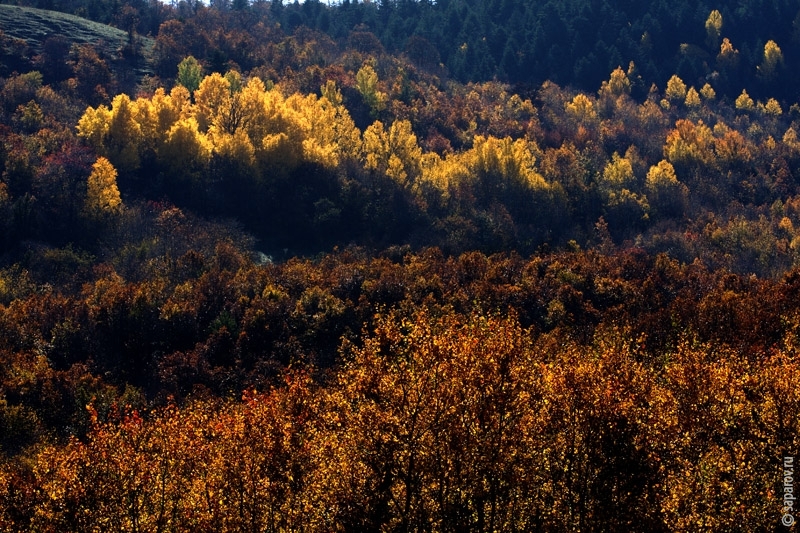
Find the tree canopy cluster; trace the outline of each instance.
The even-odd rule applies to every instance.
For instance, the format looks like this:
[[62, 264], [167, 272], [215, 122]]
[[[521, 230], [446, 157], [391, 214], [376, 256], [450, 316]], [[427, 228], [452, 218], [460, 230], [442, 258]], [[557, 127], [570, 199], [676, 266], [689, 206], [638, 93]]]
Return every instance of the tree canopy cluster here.
[[[38, 48], [0, 31], [0, 529], [11, 531], [289, 531], [628, 531], [766, 531], [780, 519], [780, 460], [798, 449], [800, 406], [796, 354], [800, 329], [800, 107], [793, 92], [798, 40], [790, 28], [798, 8], [785, 3], [699, 5], [566, 2], [321, 2], [75, 3], [38, 6], [70, 10], [129, 31], [128, 45], [112, 58], [99, 46], [50, 37]], [[144, 57], [136, 39], [148, 33], [155, 39], [154, 57]], [[134, 65], [147, 76], [127, 75], [120, 65]]]
[[[719, 92], [733, 98], [743, 85], [751, 94], [766, 95], [794, 99], [800, 48], [800, 8], [790, 0], [747, 2], [721, 0], [712, 4], [662, 0], [644, 3], [623, 1], [593, 2], [586, 0], [527, 2], [519, 0], [384, 0], [361, 2], [357, 0], [286, 2], [282, 0], [214, 0], [207, 4], [192, 0], [166, 4], [136, 0], [120, 2], [31, 0], [15, 3], [66, 12], [113, 25], [130, 33], [157, 37], [165, 59], [192, 53], [222, 70], [229, 61], [248, 71], [263, 59], [258, 52], [266, 32], [290, 35], [301, 27], [321, 32], [340, 45], [371, 53], [382, 51], [406, 55], [419, 66], [435, 70], [444, 68], [459, 81], [489, 81], [493, 79], [534, 88], [547, 81], [592, 91], [615, 66], [636, 62], [639, 79], [636, 89], [643, 96], [654, 82], [660, 86], [674, 73], [696, 85], [702, 80], [715, 80]], [[170, 77], [175, 61], [161, 63]]]
[[[11, 458], [0, 469], [0, 523], [9, 532], [42, 529], [61, 531], [187, 529], [421, 530], [610, 531], [642, 523], [652, 531], [753, 530], [774, 522], [775, 464], [798, 445], [797, 331], [800, 326], [797, 271], [778, 282], [736, 275], [633, 250], [610, 255], [593, 252], [568, 252], [525, 258], [515, 254], [445, 256], [438, 250], [389, 250], [377, 258], [355, 248], [327, 255], [319, 261], [293, 259], [283, 264], [258, 265], [227, 243], [205, 255], [192, 250], [179, 257], [147, 262], [154, 273], [141, 281], [126, 281], [108, 265], [72, 296], [41, 290], [17, 271], [4, 273], [4, 286], [28, 287], [0, 311], [3, 401], [0, 405], [0, 449]], [[181, 217], [172, 207], [157, 214], [160, 224]]]

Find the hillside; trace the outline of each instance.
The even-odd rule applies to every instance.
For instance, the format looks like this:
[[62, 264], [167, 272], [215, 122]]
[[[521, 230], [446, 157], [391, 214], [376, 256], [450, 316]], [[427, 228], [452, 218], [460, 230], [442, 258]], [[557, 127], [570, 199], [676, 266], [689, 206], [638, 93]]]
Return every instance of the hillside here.
[[138, 51], [141, 56], [132, 61], [123, 61], [129, 42], [130, 34], [117, 28], [61, 12], [25, 7], [0, 4], [0, 27], [6, 36], [21, 40], [27, 43], [33, 54], [42, 53], [44, 43], [49, 37], [60, 36], [67, 39], [68, 46], [86, 44], [94, 45], [102, 56], [112, 58], [112, 67], [116, 69], [132, 69], [138, 78], [152, 73], [154, 39], [139, 35], [135, 36]]
[[[183, 1], [167, 6], [159, 2], [98, 2], [87, 0], [46, 0], [49, 7], [122, 28], [134, 26], [140, 35], [162, 36], [163, 44], [173, 44], [222, 70], [225, 62], [233, 59], [243, 69], [250, 70], [254, 45], [259, 47], [266, 31], [278, 27], [287, 36], [303, 28], [323, 33], [335, 43], [370, 53], [380, 48], [394, 55], [406, 54], [417, 66], [434, 70], [444, 66], [449, 75], [463, 83], [496, 80], [515, 85], [521, 93], [536, 88], [546, 80], [585, 91], [594, 89], [612, 69], [635, 62], [639, 83], [634, 84], [634, 95], [644, 97], [652, 84], [661, 86], [675, 73], [691, 84], [712, 80], [719, 95], [734, 98], [744, 88], [753, 96], [792, 100], [800, 69], [800, 10], [793, 0], [750, 2], [723, 0], [711, 3], [661, 0], [643, 3], [618, 0], [599, 2], [584, 0], [526, 2], [522, 0], [455, 0], [429, 1], [399, 0], [323, 2], [314, 0], [304, 2], [228, 0], [215, 1], [209, 11], [202, 3]], [[766, 77], [756, 75], [764, 59], [764, 46], [772, 40], [784, 53], [778, 69]], [[194, 30], [180, 34], [180, 42], [171, 43], [177, 22]], [[160, 76], [173, 76], [172, 70], [162, 70]]]

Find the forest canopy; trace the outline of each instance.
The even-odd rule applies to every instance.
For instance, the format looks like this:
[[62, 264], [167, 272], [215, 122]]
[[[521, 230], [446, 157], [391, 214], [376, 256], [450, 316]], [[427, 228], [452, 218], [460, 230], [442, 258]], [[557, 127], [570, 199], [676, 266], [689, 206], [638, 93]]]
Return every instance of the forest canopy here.
[[688, 3], [461, 1], [298, 2], [264, 1], [97, 2], [46, 0], [23, 8], [1, 5], [0, 79], [0, 529], [10, 531], [289, 531], [764, 531], [789, 515], [782, 507], [782, 460], [798, 451], [800, 400], [796, 355], [800, 323], [800, 110], [798, 94], [800, 8], [791, 1]]

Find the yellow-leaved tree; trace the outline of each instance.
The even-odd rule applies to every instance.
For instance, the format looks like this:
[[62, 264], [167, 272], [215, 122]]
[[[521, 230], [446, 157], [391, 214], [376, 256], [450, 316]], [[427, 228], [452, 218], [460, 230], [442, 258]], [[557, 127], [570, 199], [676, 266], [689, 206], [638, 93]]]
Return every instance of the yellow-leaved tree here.
[[342, 157], [358, 158], [361, 147], [360, 133], [344, 107], [333, 103], [325, 97], [319, 98], [315, 95], [311, 94], [304, 97], [296, 93], [286, 100], [286, 109], [291, 112], [292, 120], [302, 128], [302, 148], [303, 158], [307, 161], [319, 164], [328, 168], [332, 169], [337, 167]]
[[173, 125], [179, 121], [187, 118], [191, 115], [192, 109], [189, 92], [186, 88], [177, 84], [168, 95], [163, 88], [157, 89], [151, 99], [142, 98], [136, 99], [134, 117], [140, 128], [141, 134], [140, 152], [143, 158], [150, 157], [159, 152], [167, 141], [169, 137], [169, 133]]
[[93, 148], [99, 152], [103, 150], [104, 141], [108, 133], [111, 117], [111, 112], [108, 107], [101, 105], [96, 108], [88, 107], [78, 122], [77, 127], [78, 136], [84, 138]]
[[135, 117], [135, 107], [128, 96], [122, 93], [112, 100], [111, 119], [109, 124], [107, 141], [105, 145], [109, 159], [122, 171], [128, 172], [136, 170], [140, 166], [139, 147], [141, 140], [141, 129]]
[[780, 116], [783, 112], [779, 102], [773, 98], [769, 98], [763, 108], [765, 114], [775, 117]]
[[565, 110], [569, 116], [575, 119], [578, 123], [582, 124], [593, 123], [597, 121], [597, 113], [591, 100], [585, 95], [580, 93], [574, 97], [572, 101], [565, 104]]
[[709, 100], [714, 100], [716, 97], [716, 92], [710, 84], [707, 83], [701, 88], [700, 93], [704, 99]]
[[713, 145], [714, 141], [711, 129], [701, 121], [695, 123], [689, 120], [681, 119], [675, 123], [675, 128], [668, 133], [664, 150], [664, 154], [669, 162], [674, 165], [711, 165], [714, 161]]
[[421, 164], [422, 152], [417, 143], [417, 139], [411, 128], [410, 122], [406, 120], [394, 121], [388, 131], [381, 122], [377, 121], [365, 130], [363, 137], [364, 160], [366, 168], [386, 175], [399, 184], [404, 187], [413, 185], [421, 172]]
[[676, 101], [685, 100], [687, 93], [687, 89], [685, 84], [681, 78], [674, 74], [668, 81], [665, 93], [666, 98], [671, 101]]
[[741, 94], [737, 97], [735, 101], [735, 105], [736, 109], [744, 111], [753, 111], [755, 108], [755, 104], [753, 100], [749, 95], [746, 90], [743, 90]]
[[720, 46], [720, 51], [716, 59], [718, 68], [722, 71], [732, 71], [739, 65], [739, 53], [727, 37], [723, 39], [723, 40]]
[[513, 142], [510, 137], [502, 138], [475, 136], [472, 152], [473, 157], [471, 162], [472, 170], [480, 176], [491, 176], [503, 181], [516, 182], [530, 186], [537, 187], [545, 185], [544, 180], [534, 169], [535, 159], [526, 141], [519, 139]]
[[[602, 98], [606, 97], [617, 98], [624, 95], [629, 95], [631, 91], [631, 83], [627, 73], [619, 65], [611, 74], [609, 80], [603, 81], [598, 95]], [[629, 72], [633, 72], [634, 65], [631, 63], [629, 68]]]
[[87, 196], [85, 204], [86, 211], [93, 219], [108, 215], [118, 214], [122, 209], [122, 202], [116, 179], [117, 171], [107, 158], [100, 156], [94, 164], [87, 182]]
[[378, 90], [378, 76], [373, 67], [370, 63], [365, 63], [357, 73], [356, 78], [357, 89], [361, 94], [364, 101], [370, 108], [372, 115], [376, 116], [385, 109], [386, 105], [387, 95]]
[[521, 139], [513, 140], [509, 137], [502, 138], [475, 136], [473, 148], [462, 155], [465, 162], [475, 180], [476, 195], [487, 208], [492, 209], [499, 204], [508, 212], [517, 224], [527, 225], [532, 229], [539, 229], [545, 220], [555, 221], [562, 215], [565, 201], [564, 191], [558, 183], [548, 183], [535, 167], [536, 157], [533, 150], [539, 150], [534, 143]]
[[[298, 114], [293, 106], [287, 104], [287, 98], [278, 90], [274, 89], [263, 94], [262, 100], [265, 111], [263, 122], [258, 124], [258, 133], [255, 133], [254, 144], [256, 148], [256, 157], [262, 172], [284, 174], [296, 168], [303, 160], [303, 141], [310, 125]], [[303, 98], [299, 94], [288, 98]]]
[[687, 107], [693, 109], [699, 108], [701, 104], [700, 95], [694, 87], [690, 87], [688, 91], [684, 102]]
[[186, 178], [192, 176], [194, 172], [203, 168], [208, 164], [211, 153], [211, 144], [206, 135], [200, 132], [197, 120], [193, 117], [177, 121], [170, 129], [165, 142], [158, 154], [161, 165], [174, 175]]
[[723, 25], [723, 18], [721, 14], [718, 10], [712, 10], [709, 15], [705, 23], [706, 34], [707, 34], [706, 42], [710, 49], [715, 49], [718, 45]]
[[609, 190], [620, 189], [627, 186], [630, 186], [635, 178], [631, 161], [625, 157], [621, 157], [618, 152], [613, 152], [612, 159], [605, 167], [602, 175], [601, 186]]
[[598, 179], [599, 188], [604, 198], [606, 210], [606, 217], [612, 224], [617, 220], [623, 225], [627, 223], [638, 221], [646, 221], [649, 217], [649, 204], [646, 196], [632, 191], [635, 180], [635, 176], [631, 159], [627, 153], [624, 158], [615, 152], [603, 171], [602, 177]]
[[429, 206], [444, 205], [450, 200], [451, 190], [470, 180], [470, 172], [466, 165], [464, 158], [459, 154], [447, 154], [444, 159], [434, 152], [430, 152], [423, 155], [421, 162], [422, 174], [416, 186]]
[[[294, 94], [286, 97], [278, 87], [267, 89], [263, 81], [254, 76], [246, 80], [232, 70], [224, 76], [214, 73], [200, 80], [193, 103], [188, 88], [178, 84], [168, 93], [163, 89], [156, 90], [152, 97], [132, 101], [125, 95], [118, 95], [110, 106], [89, 107], [77, 125], [78, 134], [122, 174], [134, 171], [144, 163], [149, 167], [154, 165], [170, 179], [198, 178], [203, 171], [229, 172], [234, 167], [256, 180], [271, 176], [287, 175], [303, 163], [315, 163], [332, 170], [338, 168], [343, 157], [354, 161], [362, 156], [361, 134], [344, 106], [334, 83], [326, 85], [325, 96]], [[409, 125], [398, 124], [388, 132], [396, 158], [392, 162], [396, 179], [414, 178], [420, 173], [418, 161], [421, 153]]]
[[779, 46], [773, 40], [769, 40], [765, 45], [764, 50], [763, 59], [760, 65], [758, 65], [757, 70], [758, 75], [763, 81], [768, 82], [774, 81], [779, 69], [783, 64], [784, 60], [782, 52]]
[[137, 106], [126, 94], [120, 94], [113, 99], [111, 109], [101, 105], [96, 109], [89, 107], [79, 121], [77, 128], [79, 136], [85, 138], [99, 154], [111, 161], [120, 171], [129, 172], [136, 170], [140, 165], [140, 157], [139, 152], [143, 137], [141, 127], [138, 118]]
[[678, 180], [673, 166], [668, 160], [661, 160], [658, 164], [650, 167], [646, 177], [646, 188], [649, 201], [657, 216], [678, 216], [684, 211], [688, 197], [688, 188]]
[[196, 105], [195, 115], [201, 132], [206, 132], [212, 125], [227, 133], [233, 133], [235, 129], [231, 118], [233, 101], [229, 80], [218, 73], [213, 73], [203, 79], [194, 94]]

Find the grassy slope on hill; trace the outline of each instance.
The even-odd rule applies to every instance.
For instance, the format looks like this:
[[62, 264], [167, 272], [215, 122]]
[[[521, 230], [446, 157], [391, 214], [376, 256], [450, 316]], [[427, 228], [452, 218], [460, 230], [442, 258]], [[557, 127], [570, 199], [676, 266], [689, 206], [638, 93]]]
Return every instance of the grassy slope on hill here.
[[[54, 11], [7, 5], [0, 5], [0, 29], [9, 36], [25, 40], [34, 51], [39, 52], [44, 41], [50, 36], [61, 35], [74, 44], [93, 44], [104, 57], [119, 59], [128, 42], [128, 34], [122, 30], [75, 16]], [[151, 68], [154, 44], [153, 38], [136, 35], [144, 60], [136, 64], [136, 72], [138, 76], [152, 73]]]

